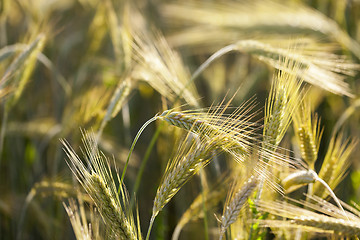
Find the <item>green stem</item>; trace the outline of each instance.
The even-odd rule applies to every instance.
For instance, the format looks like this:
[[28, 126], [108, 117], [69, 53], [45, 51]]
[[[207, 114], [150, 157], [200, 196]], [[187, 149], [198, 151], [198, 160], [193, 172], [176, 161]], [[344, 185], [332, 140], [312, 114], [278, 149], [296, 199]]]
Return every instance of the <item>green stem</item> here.
[[[208, 221], [207, 214], [207, 210], [205, 202], [206, 200], [205, 192], [203, 180], [205, 179], [202, 177], [201, 176], [201, 180], [202, 196], [202, 205], [204, 217], [204, 221], [205, 235], [205, 240], [209, 240]], [[203, 175], [204, 173], [202, 169], [200, 171], [200, 175]]]
[[[138, 139], [143, 131], [147, 126], [158, 118], [159, 117], [155, 116], [154, 117], [150, 119], [141, 127], [132, 143], [127, 159], [125, 164], [124, 169], [122, 173], [121, 180], [121, 184], [123, 183], [123, 179], [124, 179], [128, 164], [132, 153]], [[120, 191], [120, 186], [119, 189]]]
[[6, 109], [5, 104], [3, 104], [3, 116], [1, 125], [0, 136], [0, 165], [1, 167], [2, 154], [4, 142], [5, 135], [7, 122], [8, 118], [8, 111]]
[[131, 200], [130, 210], [133, 206], [135, 201], [135, 197], [138, 191], [146, 165], [149, 158], [152, 150], [161, 131], [161, 130], [164, 125], [162, 121], [160, 125], [157, 129], [151, 140], [151, 141], [146, 151], [143, 159], [140, 166], [136, 179], [133, 189], [133, 196]]
[[145, 240], [148, 240], [150, 236], [151, 231], [155, 218], [155, 217], [156, 216], [152, 215], [148, 229], [147, 233], [146, 238]]

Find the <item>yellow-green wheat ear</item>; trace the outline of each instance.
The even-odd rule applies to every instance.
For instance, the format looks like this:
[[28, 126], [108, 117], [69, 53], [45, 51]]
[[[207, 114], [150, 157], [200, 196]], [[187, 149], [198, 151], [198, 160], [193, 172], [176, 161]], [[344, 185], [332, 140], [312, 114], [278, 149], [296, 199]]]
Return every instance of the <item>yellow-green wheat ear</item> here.
[[269, 97], [266, 103], [263, 136], [264, 137], [263, 146], [266, 149], [273, 151], [276, 149], [286, 132], [291, 120], [293, 114], [300, 101], [301, 97], [300, 93], [301, 89], [302, 79], [297, 78], [297, 73], [301, 67], [298, 63], [287, 60], [289, 59], [284, 59], [286, 66], [292, 70], [291, 72], [278, 71], [278, 74], [273, 77]]
[[216, 154], [222, 151], [221, 144], [226, 145], [223, 140], [222, 136], [217, 136], [211, 131], [205, 135], [206, 137], [209, 133], [210, 138], [194, 135], [193, 133], [189, 132], [187, 136], [180, 146], [180, 147], [175, 156], [168, 163], [163, 177], [156, 194], [153, 205], [152, 216], [150, 222], [146, 239], [150, 238], [151, 229], [156, 217], [163, 208], [189, 179], [201, 169], [207, 165]]
[[135, 224], [133, 214], [128, 201], [127, 192], [118, 175], [117, 176], [120, 192], [119, 194], [117, 188], [108, 160], [103, 153], [99, 152], [95, 135], [92, 133], [83, 132], [84, 155], [84, 159], [87, 159], [86, 166], [69, 144], [65, 140], [61, 140], [64, 147], [64, 150], [69, 160], [67, 163], [73, 173], [95, 204], [104, 222], [107, 226], [112, 237], [119, 239], [133, 239], [131, 240], [141, 239], [141, 235], [139, 235], [138, 225]]
[[316, 160], [317, 160], [321, 137], [323, 131], [320, 131], [320, 121], [317, 115], [312, 112], [310, 104], [309, 99], [305, 99], [295, 113], [293, 119], [295, 135], [297, 142], [298, 146], [300, 149], [301, 156], [308, 165], [310, 169], [314, 170], [314, 165]]

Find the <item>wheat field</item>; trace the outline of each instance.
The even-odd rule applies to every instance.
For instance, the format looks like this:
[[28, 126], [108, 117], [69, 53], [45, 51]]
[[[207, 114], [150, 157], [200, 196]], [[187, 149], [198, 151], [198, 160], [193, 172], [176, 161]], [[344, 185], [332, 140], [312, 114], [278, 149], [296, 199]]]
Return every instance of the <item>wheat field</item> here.
[[360, 150], [358, 142], [360, 135], [360, 1], [309, 0], [228, 0], [222, 1], [180, 0], [1, 0], [0, 8], [0, 239], [146, 239], [221, 239], [226, 240], [291, 239], [360, 239]]

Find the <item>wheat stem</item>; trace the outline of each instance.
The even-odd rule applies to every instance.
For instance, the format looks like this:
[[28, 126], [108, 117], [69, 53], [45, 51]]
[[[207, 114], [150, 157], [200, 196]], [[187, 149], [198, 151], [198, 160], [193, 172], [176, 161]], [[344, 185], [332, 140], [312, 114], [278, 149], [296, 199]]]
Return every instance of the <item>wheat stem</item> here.
[[146, 238], [145, 240], [148, 240], [150, 236], [151, 230], [156, 216], [152, 215], [148, 229], [147, 233]]
[[[147, 126], [158, 118], [158, 116], [154, 116], [154, 117], [150, 119], [144, 124], [143, 125], [138, 132], [134, 139], [132, 144], [126, 161], [121, 177], [121, 183], [122, 183], [125, 176], [125, 175], [130, 158], [135, 146], [137, 141], [139, 138], [141, 134]], [[119, 193], [120, 188], [120, 186], [118, 191]]]
[[222, 56], [232, 51], [238, 50], [238, 46], [236, 44], [232, 44], [222, 48], [209, 57], [205, 62], [201, 64], [193, 74], [190, 80], [191, 81], [199, 76], [213, 61]]
[[146, 165], [150, 156], [151, 151], [153, 148], [159, 135], [160, 135], [161, 127], [162, 129], [163, 125], [162, 122], [158, 127], [154, 135], [153, 135], [148, 147], [147, 148], [144, 156], [138, 171], [133, 189], [133, 196], [131, 200], [131, 204], [130, 205], [132, 209], [135, 199], [135, 197], [139, 188]]

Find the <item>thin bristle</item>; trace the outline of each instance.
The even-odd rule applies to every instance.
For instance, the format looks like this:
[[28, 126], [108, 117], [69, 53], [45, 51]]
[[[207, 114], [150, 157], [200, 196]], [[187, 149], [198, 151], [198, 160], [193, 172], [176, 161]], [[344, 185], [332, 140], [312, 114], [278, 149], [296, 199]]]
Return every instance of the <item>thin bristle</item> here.
[[[68, 215], [77, 240], [86, 240], [97, 239], [97, 236], [98, 237], [96, 233], [97, 229], [93, 229], [96, 228], [97, 226], [97, 222], [93, 222], [94, 219], [92, 218], [89, 223], [87, 221], [84, 210], [83, 202], [79, 201], [79, 208], [78, 206], [74, 199], [69, 199], [69, 205], [66, 205], [63, 201], [63, 205]], [[91, 211], [91, 215], [93, 218], [93, 211], [92, 213]], [[94, 232], [96, 234], [93, 234], [93, 230]]]

